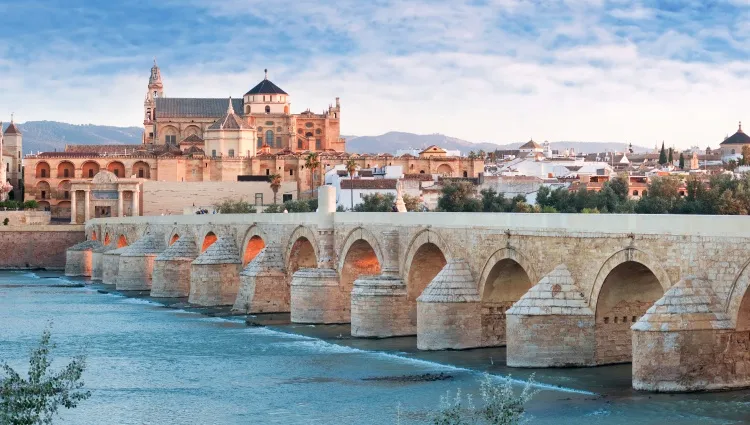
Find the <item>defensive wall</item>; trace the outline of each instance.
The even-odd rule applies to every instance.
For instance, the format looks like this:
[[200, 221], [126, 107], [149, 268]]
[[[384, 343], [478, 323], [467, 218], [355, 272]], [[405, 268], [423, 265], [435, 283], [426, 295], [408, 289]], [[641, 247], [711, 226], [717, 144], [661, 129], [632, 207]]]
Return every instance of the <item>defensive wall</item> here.
[[131, 289], [150, 289], [160, 296], [183, 296], [196, 305], [232, 304], [236, 311], [253, 313], [291, 311], [292, 321], [300, 323], [351, 323], [352, 335], [362, 337], [417, 335], [418, 348], [426, 350], [507, 345], [507, 365], [518, 367], [592, 366], [633, 361], [633, 386], [638, 389], [661, 391], [686, 391], [750, 387], [750, 297], [745, 295], [750, 284], [748, 217], [727, 216], [441, 213], [335, 213], [334, 193], [323, 186], [318, 213], [171, 216], [94, 219], [85, 224], [87, 239], [98, 241], [70, 249], [70, 274], [86, 272], [80, 264], [100, 262], [111, 283]]
[[2, 253], [0, 257], [0, 269], [30, 269], [43, 268], [51, 270], [61, 270], [65, 268], [66, 262], [66, 251], [69, 247], [85, 240], [84, 225], [29, 225], [13, 227], [0, 225], [0, 246], [2, 246]]

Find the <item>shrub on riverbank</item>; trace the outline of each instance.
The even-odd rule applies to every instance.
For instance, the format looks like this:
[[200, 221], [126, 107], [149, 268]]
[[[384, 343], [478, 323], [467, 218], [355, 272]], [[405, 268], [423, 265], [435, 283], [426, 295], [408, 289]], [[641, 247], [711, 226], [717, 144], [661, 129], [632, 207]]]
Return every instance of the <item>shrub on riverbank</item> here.
[[471, 394], [464, 398], [459, 389], [453, 397], [448, 391], [441, 399], [439, 410], [432, 419], [432, 423], [436, 425], [463, 425], [476, 424], [499, 425], [514, 425], [522, 423], [525, 418], [525, 410], [524, 406], [538, 391], [533, 389], [533, 376], [527, 381], [519, 395], [514, 391], [512, 381], [508, 378], [499, 383], [490, 374], [485, 374], [480, 383], [480, 391], [481, 405], [475, 408]]
[[49, 356], [50, 352], [56, 346], [50, 342], [51, 334], [49, 328], [44, 331], [38, 347], [32, 350], [29, 363], [28, 380], [24, 378], [7, 364], [3, 364], [2, 371], [5, 376], [0, 379], [0, 424], [27, 425], [51, 424], [60, 406], [70, 409], [76, 407], [80, 401], [90, 398], [90, 392], [82, 390], [84, 386], [81, 376], [85, 368], [85, 357], [77, 356], [65, 368], [58, 372], [53, 372], [49, 370], [52, 360]]

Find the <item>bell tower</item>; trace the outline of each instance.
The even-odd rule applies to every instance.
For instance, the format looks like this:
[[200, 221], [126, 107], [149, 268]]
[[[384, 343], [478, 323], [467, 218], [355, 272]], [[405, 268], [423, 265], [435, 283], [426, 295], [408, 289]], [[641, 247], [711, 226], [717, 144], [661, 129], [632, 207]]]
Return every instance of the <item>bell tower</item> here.
[[21, 132], [15, 123], [13, 114], [12, 113], [10, 125], [5, 129], [3, 137], [4, 150], [12, 156], [6, 159], [7, 163], [5, 164], [6, 170], [6, 178], [13, 187], [13, 191], [14, 199], [18, 200], [22, 200], [23, 190], [21, 183], [23, 178], [22, 161], [22, 141], [23, 137]]
[[163, 97], [163, 85], [159, 67], [157, 65], [155, 57], [154, 62], [150, 74], [147, 93], [144, 102], [144, 126], [143, 143], [153, 143], [157, 140], [156, 127], [156, 99]]

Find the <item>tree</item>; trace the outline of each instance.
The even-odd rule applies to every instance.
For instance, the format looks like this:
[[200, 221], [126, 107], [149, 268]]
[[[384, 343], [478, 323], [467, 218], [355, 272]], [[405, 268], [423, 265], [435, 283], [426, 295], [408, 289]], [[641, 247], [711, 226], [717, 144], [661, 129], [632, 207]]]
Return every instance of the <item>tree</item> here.
[[320, 164], [319, 157], [317, 152], [310, 152], [305, 158], [305, 166], [310, 172], [310, 179], [311, 197], [313, 197], [314, 191], [315, 172], [317, 168], [319, 168]]
[[514, 425], [523, 423], [525, 412], [525, 405], [539, 392], [534, 389], [534, 381], [533, 374], [524, 385], [520, 394], [516, 394], [513, 388], [513, 383], [510, 377], [503, 379], [501, 383], [496, 383], [494, 378], [486, 372], [480, 383], [480, 397], [482, 405], [478, 407], [474, 406], [471, 396], [464, 398], [459, 390], [454, 397], [448, 392], [440, 399], [440, 409], [432, 419], [432, 424], [441, 425], [484, 424], [493, 425]]
[[217, 212], [221, 214], [240, 214], [255, 213], [256, 209], [253, 205], [247, 202], [242, 199], [238, 200], [227, 199], [223, 201], [214, 205]]
[[31, 353], [29, 363], [28, 380], [24, 378], [7, 364], [3, 364], [2, 369], [5, 376], [0, 381], [0, 423], [22, 425], [51, 424], [53, 418], [58, 412], [60, 406], [70, 409], [77, 407], [78, 403], [90, 397], [90, 391], [83, 391], [84, 383], [81, 378], [86, 365], [85, 357], [77, 356], [64, 368], [56, 373], [49, 370], [52, 360], [49, 355], [55, 345], [50, 342], [51, 334], [48, 327], [43, 333], [40, 343]]
[[[353, 174], [356, 170], [357, 167], [356, 162], [354, 159], [349, 159], [346, 163], [346, 169], [349, 175], [350, 179], [350, 181], [353, 180]], [[351, 207], [353, 210], [354, 206], [353, 195], [354, 191], [353, 184], [350, 188]]]
[[497, 193], [493, 188], [483, 189], [480, 193], [481, 194], [482, 212], [506, 212], [510, 210], [510, 202], [505, 197], [503, 193]]
[[671, 166], [673, 163], [673, 149], [671, 146], [668, 151], [668, 162]]
[[477, 157], [477, 155], [473, 150], [469, 152], [468, 157], [470, 159], [476, 159]]
[[685, 160], [684, 155], [681, 151], [679, 158], [679, 167], [681, 170], [684, 169], [685, 164]]
[[270, 184], [271, 189], [274, 195], [273, 205], [277, 205], [277, 195], [278, 191], [280, 188], [282, 183], [282, 179], [281, 175], [277, 174], [274, 174], [267, 177]]
[[475, 196], [475, 187], [471, 182], [463, 181], [457, 182], [449, 182], [444, 185], [441, 196], [438, 200], [438, 210], [445, 212], [477, 212], [482, 211], [482, 204]]
[[413, 212], [420, 211], [421, 207], [419, 197], [415, 196], [412, 196], [408, 194], [404, 193], [402, 196], [405, 206], [408, 212]]
[[750, 165], [750, 145], [744, 145], [741, 150], [742, 156], [742, 160], [741, 158], [742, 164], [740, 165]]
[[661, 165], [663, 165], [667, 163], [667, 158], [665, 149], [664, 145], [664, 141], [662, 144], [662, 145], [658, 162]]
[[395, 201], [395, 195], [390, 193], [386, 194], [378, 193], [375, 193], [362, 196], [362, 202], [355, 206], [354, 211], [359, 212], [388, 212], [392, 211], [392, 208]]
[[605, 182], [605, 185], [611, 187], [621, 202], [626, 201], [629, 197], [629, 179], [627, 174], [621, 174], [607, 182]]

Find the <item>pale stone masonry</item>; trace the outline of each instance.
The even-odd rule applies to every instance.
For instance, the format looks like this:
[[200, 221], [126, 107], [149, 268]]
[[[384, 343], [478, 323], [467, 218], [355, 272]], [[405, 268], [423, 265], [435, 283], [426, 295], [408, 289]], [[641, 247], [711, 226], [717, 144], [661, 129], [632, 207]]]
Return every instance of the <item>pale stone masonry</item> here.
[[66, 259], [65, 276], [91, 276], [93, 268], [93, 250], [101, 247], [102, 246], [101, 242], [94, 240], [87, 240], [68, 248], [66, 255]]
[[191, 265], [194, 260], [198, 257], [199, 251], [193, 235], [187, 234], [179, 238], [154, 259], [151, 293], [152, 297], [163, 297], [167, 298], [176, 297], [188, 297], [190, 293]]
[[[234, 305], [236, 310], [288, 309], [294, 323], [351, 323], [353, 336], [378, 337], [415, 334], [422, 348], [459, 348], [507, 344], [508, 365], [522, 367], [588, 366], [633, 361], [636, 388], [686, 391], [750, 386], [750, 362], [745, 347], [750, 343], [750, 255], [746, 252], [750, 237], [747, 217], [731, 216], [433, 213], [335, 213], [334, 188], [323, 186], [320, 193], [320, 209], [314, 214], [231, 214], [95, 219], [86, 224], [87, 239], [99, 238], [110, 249], [140, 240], [147, 231], [163, 234], [164, 245], [192, 236], [198, 249], [219, 239], [194, 261], [190, 270], [189, 301], [201, 305]], [[695, 311], [684, 310], [679, 320], [693, 325], [675, 331], [665, 317], [652, 315], [697, 287], [693, 274], [701, 277]], [[118, 274], [120, 252], [114, 250], [103, 254], [104, 282]], [[223, 261], [204, 263], [222, 245], [232, 251]], [[256, 254], [260, 247], [277, 245], [272, 261]], [[478, 301], [462, 302], [450, 294], [457, 290], [469, 299]], [[702, 367], [709, 357], [717, 360], [709, 367]], [[239, 291], [243, 259], [247, 264]], [[659, 325], [641, 329], [642, 322]]]
[[152, 275], [154, 267], [154, 260], [166, 247], [163, 235], [151, 232], [147, 232], [144, 236], [128, 247], [121, 252], [120, 256], [116, 286], [116, 290], [150, 290], [152, 282]]

